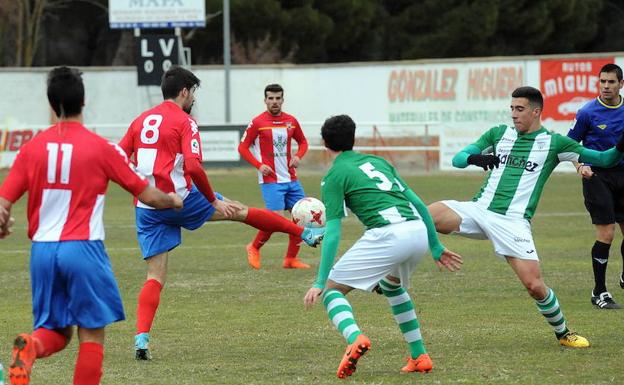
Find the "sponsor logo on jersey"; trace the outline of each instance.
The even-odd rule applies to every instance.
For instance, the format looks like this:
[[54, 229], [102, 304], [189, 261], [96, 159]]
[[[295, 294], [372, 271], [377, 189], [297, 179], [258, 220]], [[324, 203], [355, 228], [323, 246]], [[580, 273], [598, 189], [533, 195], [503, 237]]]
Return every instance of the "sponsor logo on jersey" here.
[[514, 237], [514, 242], [521, 243], [530, 243], [531, 241], [531, 240], [519, 237]]
[[277, 136], [273, 141], [273, 144], [276, 150], [274, 155], [277, 156], [286, 156], [286, 148], [287, 142], [286, 138], [281, 136]]
[[602, 130], [606, 129], [607, 127], [607, 125], [605, 124], [604, 124], [597, 125], [598, 128]]
[[505, 164], [507, 168], [508, 167], [524, 169], [529, 172], [534, 172], [539, 166], [539, 164], [535, 162], [529, 160], [525, 157], [508, 154], [503, 155], [498, 155], [501, 164]]
[[291, 122], [286, 122], [286, 126], [287, 130], [292, 130], [293, 127], [292, 126]]
[[199, 134], [198, 133], [198, 126], [196, 122], [193, 119], [189, 118], [188, 117], [191, 127], [191, 131], [192, 129], [193, 135]]
[[196, 139], [192, 139], [191, 144], [191, 149], [192, 153], [197, 154], [201, 153], [200, 152], [200, 150], [199, 141]]

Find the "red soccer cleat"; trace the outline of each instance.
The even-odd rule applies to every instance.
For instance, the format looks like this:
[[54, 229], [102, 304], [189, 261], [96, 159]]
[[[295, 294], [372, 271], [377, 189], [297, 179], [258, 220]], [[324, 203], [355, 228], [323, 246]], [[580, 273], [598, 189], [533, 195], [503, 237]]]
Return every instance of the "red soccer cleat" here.
[[348, 345], [338, 368], [337, 377], [343, 379], [352, 375], [355, 371], [358, 360], [370, 349], [371, 345], [370, 339], [363, 334], [359, 334], [353, 344]]
[[34, 342], [31, 336], [27, 334], [20, 334], [15, 338], [12, 354], [12, 358], [9, 370], [9, 380], [11, 385], [28, 385], [30, 382], [31, 369], [36, 358], [36, 350]]
[[303, 262], [297, 258], [285, 258], [283, 264], [283, 268], [302, 269], [306, 269], [310, 268], [310, 265]]
[[426, 373], [430, 372], [433, 368], [433, 364], [431, 359], [428, 354], [422, 354], [415, 358], [408, 358], [408, 363], [400, 370], [405, 373], [416, 372], [421, 372]]
[[253, 245], [253, 243], [249, 243], [246, 247], [248, 262], [250, 266], [254, 269], [260, 269], [261, 264], [260, 260], [261, 258], [259, 249], [255, 248]]

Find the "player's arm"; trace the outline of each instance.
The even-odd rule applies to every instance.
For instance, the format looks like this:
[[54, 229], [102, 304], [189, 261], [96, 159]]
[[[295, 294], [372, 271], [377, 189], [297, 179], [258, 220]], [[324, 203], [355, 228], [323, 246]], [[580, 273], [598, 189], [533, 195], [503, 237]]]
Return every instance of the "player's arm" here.
[[301, 160], [307, 152], [308, 148], [308, 144], [307, 140], [299, 123], [295, 120], [296, 125], [293, 134], [293, 139], [298, 143], [298, 149], [296, 154], [292, 156], [291, 160], [289, 164], [289, 167], [297, 168]]
[[128, 129], [126, 133], [123, 138], [122, 138], [118, 144], [121, 149], [125, 152], [128, 158], [131, 158], [134, 151], [134, 145], [133, 128], [134, 122], [133, 122]]
[[571, 161], [576, 161], [584, 163], [589, 163], [601, 167], [613, 167], [620, 161], [621, 161], [624, 155], [624, 135], [622, 135], [617, 142], [615, 147], [604, 151], [599, 151], [588, 149], [568, 137], [562, 136], [557, 137], [559, 149], [557, 149], [558, 157], [560, 161], [566, 160]]
[[156, 188], [148, 184], [145, 188], [140, 194], [136, 195], [137, 199], [145, 204], [158, 209], [163, 209], [172, 208], [181, 209], [183, 206], [183, 202], [180, 196], [174, 193], [167, 194]]
[[316, 280], [312, 286], [307, 292], [304, 297], [304, 306], [308, 309], [312, 307], [317, 301], [324, 289], [336, 255], [338, 250], [341, 234], [341, 218], [335, 218], [327, 221], [326, 226], [325, 234], [322, 245], [321, 254], [321, 259]]
[[263, 164], [251, 153], [250, 148], [252, 144], [258, 136], [258, 130], [256, 126], [253, 120], [248, 126], [239, 144], [238, 149], [239, 154], [249, 163], [258, 170]]
[[14, 220], [11, 216], [11, 211], [12, 205], [28, 190], [27, 172], [26, 168], [28, 163], [27, 156], [28, 149], [25, 145], [18, 154], [5, 180], [0, 186], [0, 240], [11, 234], [11, 230]]
[[[589, 116], [584, 110], [579, 110], [576, 115], [575, 119], [574, 124], [570, 129], [567, 136], [577, 142], [580, 142], [584, 140], [590, 125], [588, 124], [589, 120]], [[579, 161], [572, 161], [573, 164], [578, 174], [587, 179], [594, 175], [591, 169], [591, 165], [578, 162]]]
[[485, 133], [474, 143], [469, 145], [463, 149], [453, 157], [452, 162], [453, 166], [457, 168], [464, 168], [469, 165], [473, 165], [481, 167], [486, 171], [489, 169], [498, 168], [500, 160], [496, 155], [492, 154], [494, 146], [494, 138], [497, 132], [505, 129], [504, 126], [499, 126], [492, 128]]

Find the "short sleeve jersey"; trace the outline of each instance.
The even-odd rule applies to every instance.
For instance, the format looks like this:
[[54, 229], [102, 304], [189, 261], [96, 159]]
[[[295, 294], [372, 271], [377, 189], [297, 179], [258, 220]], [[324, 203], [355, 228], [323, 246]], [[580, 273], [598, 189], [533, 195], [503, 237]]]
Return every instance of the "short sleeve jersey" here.
[[345, 207], [349, 208], [368, 229], [382, 227], [392, 223], [397, 223], [420, 218], [416, 209], [402, 193], [406, 189], [406, 184], [398, 175], [394, 167], [381, 157], [350, 151], [346, 151], [339, 154], [334, 161], [332, 166], [321, 182], [321, 195], [326, 208], [326, 220], [339, 219], [345, 216]]
[[[624, 132], [624, 98], [620, 98], [620, 103], [615, 106], [610, 106], [603, 103], [599, 97], [585, 104], [582, 108], [578, 110], [574, 124], [568, 133], [568, 137], [582, 143], [584, 147], [595, 150], [602, 151], [607, 150], [615, 146], [615, 145]], [[617, 167], [624, 167], [624, 159], [618, 163]]]
[[258, 177], [259, 183], [285, 183], [297, 180], [296, 169], [288, 166], [291, 159], [291, 144], [293, 139], [300, 144], [306, 140], [300, 125], [296, 118], [289, 114], [282, 112], [276, 116], [271, 115], [267, 110], [253, 119], [248, 126], [241, 141], [245, 145], [251, 150], [256, 160], [271, 167], [276, 173], [264, 176], [258, 171]]
[[490, 129], [479, 138], [474, 144], [485, 153], [492, 153], [500, 159], [500, 166], [490, 172], [485, 182], [473, 200], [483, 207], [494, 212], [512, 217], [531, 219], [536, 209], [546, 181], [556, 166], [562, 161], [577, 161], [583, 149], [579, 143], [567, 137], [549, 131], [542, 127], [537, 131], [527, 134], [519, 134], [515, 128], [501, 125]]
[[122, 149], [91, 132], [78, 122], [63, 122], [49, 128], [42, 132], [21, 148], [7, 177], [0, 188], [0, 196], [14, 203], [28, 190], [28, 201], [27, 214], [29, 223], [28, 235], [33, 241], [50, 242], [76, 240], [104, 240], [103, 215], [105, 196], [109, 179], [113, 180], [135, 196], [140, 194], [149, 183], [135, 171]]
[[[185, 159], [194, 158], [202, 160], [201, 140], [197, 124], [191, 117], [172, 101], [165, 101], [159, 105], [144, 112], [132, 122], [127, 132], [119, 144], [130, 158], [133, 154], [138, 171], [147, 177], [151, 185], [156, 187], [166, 193], [175, 192], [184, 199], [190, 191], [192, 186], [191, 177], [185, 171], [184, 165]], [[136, 201], [137, 207], [152, 208], [140, 202]]]

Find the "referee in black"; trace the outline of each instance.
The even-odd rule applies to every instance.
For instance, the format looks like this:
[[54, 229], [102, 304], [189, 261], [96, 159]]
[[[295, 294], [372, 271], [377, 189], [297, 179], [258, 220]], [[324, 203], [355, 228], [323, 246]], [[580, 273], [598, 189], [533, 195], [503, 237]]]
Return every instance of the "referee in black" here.
[[[606, 274], [610, 248], [615, 234], [616, 222], [624, 235], [624, 160], [613, 168], [607, 169], [574, 162], [578, 174], [582, 175], [584, 201], [596, 230], [596, 240], [591, 250], [592, 262], [595, 283], [590, 302], [600, 309], [620, 309], [621, 307], [607, 290], [606, 283]], [[622, 69], [614, 64], [607, 64], [599, 70], [599, 96], [586, 104], [578, 110], [574, 125], [567, 135], [571, 138], [582, 143], [585, 147], [596, 150], [605, 150], [614, 146], [624, 131], [624, 112], [623, 99], [619, 92], [624, 85]], [[624, 289], [624, 271], [619, 277], [619, 286]], [[624, 240], [619, 248], [624, 261]]]

